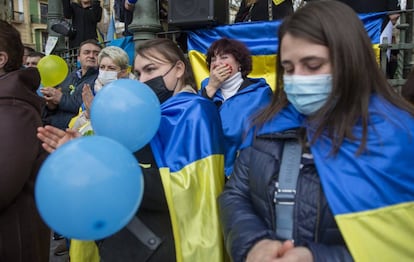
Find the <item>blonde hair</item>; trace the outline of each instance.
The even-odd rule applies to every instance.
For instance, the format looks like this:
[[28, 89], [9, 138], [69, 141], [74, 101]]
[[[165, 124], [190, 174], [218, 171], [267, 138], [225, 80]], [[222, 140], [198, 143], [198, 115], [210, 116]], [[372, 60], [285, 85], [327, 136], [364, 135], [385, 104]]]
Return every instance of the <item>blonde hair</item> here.
[[115, 46], [110, 46], [103, 48], [100, 52], [98, 56], [98, 64], [100, 64], [103, 58], [106, 57], [110, 58], [115, 64], [121, 68], [121, 70], [128, 69], [129, 65], [129, 59], [128, 55], [122, 48]]

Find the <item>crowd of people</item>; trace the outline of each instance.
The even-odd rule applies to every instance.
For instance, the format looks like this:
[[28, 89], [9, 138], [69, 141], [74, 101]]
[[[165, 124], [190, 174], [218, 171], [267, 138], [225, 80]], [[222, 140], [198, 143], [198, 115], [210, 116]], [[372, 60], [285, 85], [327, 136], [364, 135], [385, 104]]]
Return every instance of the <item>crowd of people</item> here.
[[[17, 29], [0, 19], [0, 118], [4, 124], [0, 136], [2, 143], [0, 160], [4, 170], [0, 176], [0, 261], [49, 261], [51, 229], [42, 221], [34, 202], [34, 187], [37, 173], [44, 159], [68, 141], [94, 133], [90, 121], [90, 110], [95, 94], [117, 79], [127, 78], [144, 83], [154, 92], [160, 102], [161, 114], [160, 126], [151, 141], [133, 154], [142, 168], [145, 185], [141, 205], [130, 223], [112, 236], [94, 241], [67, 239], [64, 250], [69, 251], [70, 261], [292, 261], [341, 261], [392, 259], [402, 261], [414, 256], [408, 240], [414, 230], [409, 221], [413, 211], [414, 185], [410, 169], [414, 152], [414, 132], [413, 73], [399, 95], [390, 85], [379, 67], [369, 38], [355, 8], [344, 1], [315, 0], [294, 11], [291, 1], [242, 1], [236, 20], [242, 22], [284, 18], [277, 32], [279, 41], [276, 65], [276, 87], [273, 91], [264, 78], [249, 78], [253, 68], [252, 55], [247, 46], [237, 39], [221, 38], [212, 43], [205, 55], [209, 76], [200, 83], [196, 83], [191, 66], [182, 49], [172, 40], [165, 38], [150, 39], [137, 45], [134, 61], [129, 61], [126, 51], [114, 46], [103, 47], [92, 32], [83, 35], [78, 32], [85, 21], [79, 20], [80, 12], [88, 12], [92, 24], [98, 21], [97, 1], [82, 1], [78, 4], [63, 0], [66, 17], [73, 19], [78, 34], [71, 44], [79, 46], [78, 56], [79, 68], [69, 74], [61, 84], [53, 87], [42, 87], [36, 65], [45, 54], [24, 48]], [[401, 223], [385, 223], [389, 233], [398, 228], [399, 236], [395, 243], [380, 238], [383, 228], [369, 227], [367, 222], [393, 219]], [[270, 12], [262, 18], [261, 4]], [[392, 9], [390, 1], [381, 8]], [[135, 1], [121, 1], [130, 5], [135, 5]], [[65, 237], [55, 231], [55, 238]]]

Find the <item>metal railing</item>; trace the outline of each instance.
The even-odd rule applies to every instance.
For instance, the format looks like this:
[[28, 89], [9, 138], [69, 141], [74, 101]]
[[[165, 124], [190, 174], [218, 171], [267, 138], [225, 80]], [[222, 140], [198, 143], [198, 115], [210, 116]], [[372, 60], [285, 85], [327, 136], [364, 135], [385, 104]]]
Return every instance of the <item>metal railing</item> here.
[[[400, 92], [401, 88], [404, 84], [409, 73], [411, 72], [413, 64], [413, 57], [412, 57], [414, 48], [413, 37], [414, 9], [408, 9], [397, 12], [400, 13], [400, 23], [396, 27], [399, 33], [398, 41], [395, 43], [388, 44], [388, 39], [382, 39], [384, 40], [382, 44], [380, 44], [380, 51], [381, 67], [384, 73], [387, 74], [389, 79], [389, 83], [395, 88], [397, 92]], [[388, 60], [387, 51], [390, 50], [396, 60], [396, 66], [394, 71], [390, 77], [388, 74], [391, 72], [387, 72]]]
[[78, 65], [77, 56], [78, 58], [78, 48], [71, 48], [73, 49], [68, 49], [56, 52], [53, 52], [54, 54], [59, 56], [63, 58], [66, 62], [68, 66], [70, 72], [77, 69]]

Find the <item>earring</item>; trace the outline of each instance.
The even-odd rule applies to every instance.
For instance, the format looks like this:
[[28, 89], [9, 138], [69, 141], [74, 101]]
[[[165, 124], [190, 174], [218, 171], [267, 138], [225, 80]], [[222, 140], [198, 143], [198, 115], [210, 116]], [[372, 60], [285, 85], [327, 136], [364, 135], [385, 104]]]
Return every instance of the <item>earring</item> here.
[[241, 66], [239, 66], [238, 71], [241, 72], [242, 70]]

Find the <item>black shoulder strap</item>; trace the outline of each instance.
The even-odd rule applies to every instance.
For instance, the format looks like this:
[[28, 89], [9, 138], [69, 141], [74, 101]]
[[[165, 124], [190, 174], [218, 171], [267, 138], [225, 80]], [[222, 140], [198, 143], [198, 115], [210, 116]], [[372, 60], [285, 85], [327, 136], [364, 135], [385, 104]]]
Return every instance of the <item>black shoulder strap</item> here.
[[298, 139], [289, 139], [284, 142], [284, 145], [278, 180], [276, 184], [276, 189], [274, 197], [276, 217], [276, 235], [279, 239], [288, 240], [293, 240], [293, 214], [295, 203], [296, 187], [299, 174], [302, 151], [302, 147]]
[[156, 250], [158, 247], [162, 242], [162, 240], [151, 231], [138, 217], [134, 216], [130, 223], [126, 226], [129, 231], [141, 242], [151, 250]]

